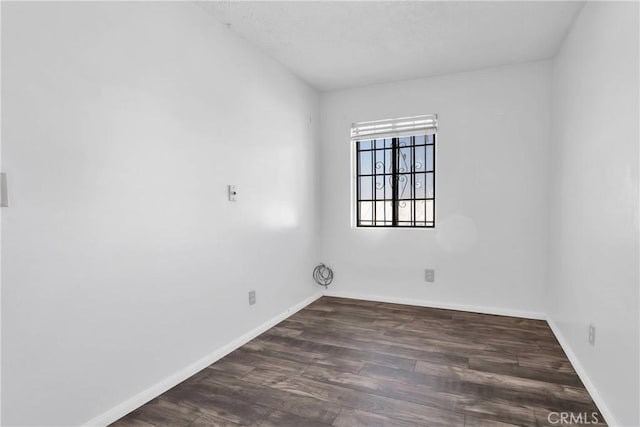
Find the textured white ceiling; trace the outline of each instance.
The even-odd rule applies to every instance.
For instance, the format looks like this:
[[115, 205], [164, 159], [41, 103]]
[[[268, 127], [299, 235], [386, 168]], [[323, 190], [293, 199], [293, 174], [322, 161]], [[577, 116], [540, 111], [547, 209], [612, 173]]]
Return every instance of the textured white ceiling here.
[[400, 1], [354, 2], [298, 1], [281, 2], [263, 1], [252, 2], [212, 1], [200, 5], [234, 32], [266, 52], [316, 88], [323, 91], [469, 70], [546, 58], [554, 56], [584, 2], [410, 2]]

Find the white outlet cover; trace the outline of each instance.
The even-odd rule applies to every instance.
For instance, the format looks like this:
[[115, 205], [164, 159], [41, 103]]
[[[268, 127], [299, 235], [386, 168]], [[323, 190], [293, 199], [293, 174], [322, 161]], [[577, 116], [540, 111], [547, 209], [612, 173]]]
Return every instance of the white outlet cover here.
[[425, 281], [430, 282], [434, 282], [435, 280], [435, 270], [431, 269], [425, 269]]

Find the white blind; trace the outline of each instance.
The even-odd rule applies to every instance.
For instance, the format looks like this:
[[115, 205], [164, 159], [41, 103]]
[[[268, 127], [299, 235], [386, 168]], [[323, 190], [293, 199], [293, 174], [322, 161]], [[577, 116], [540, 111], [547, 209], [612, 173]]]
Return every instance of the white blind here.
[[390, 138], [435, 134], [437, 131], [437, 114], [410, 117], [353, 123], [351, 130], [351, 141]]

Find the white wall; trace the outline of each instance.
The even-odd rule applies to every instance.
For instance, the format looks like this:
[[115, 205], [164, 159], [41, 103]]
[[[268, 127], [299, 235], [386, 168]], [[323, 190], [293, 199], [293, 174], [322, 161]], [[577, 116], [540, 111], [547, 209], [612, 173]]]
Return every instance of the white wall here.
[[[542, 310], [546, 275], [547, 185], [549, 144], [550, 62], [532, 63], [354, 89], [322, 94], [322, 225], [321, 252], [323, 259], [335, 268], [336, 279], [331, 289], [342, 294], [374, 296], [449, 306], [481, 307], [503, 313], [534, 314]], [[353, 203], [350, 193], [351, 148], [349, 136], [351, 122], [402, 117], [431, 113], [439, 114], [439, 128], [437, 140], [436, 229], [356, 229], [351, 226], [350, 213]], [[424, 268], [435, 268], [435, 285], [424, 282]]]
[[[170, 3], [2, 3], [2, 112], [3, 168], [10, 177], [11, 207], [2, 211], [2, 359], [3, 425], [79, 425], [208, 354], [317, 291], [309, 276], [316, 259], [316, 206], [313, 193], [319, 96], [273, 61], [253, 50], [195, 5]], [[239, 202], [227, 203], [227, 184], [238, 184]], [[248, 307], [247, 291], [257, 289], [257, 305]]]
[[[638, 69], [638, 3], [589, 2], [579, 16], [554, 63], [553, 78], [553, 149], [550, 257], [550, 281], [548, 297], [550, 315], [596, 389], [620, 425], [639, 426], [639, 320], [638, 220], [639, 216], [638, 181], [639, 144]], [[596, 325], [596, 347], [590, 347], [587, 339], [589, 323]]]
[[[1, 280], [2, 268], [1, 262], [2, 256], [1, 240], [2, 216], [2, 209], [0, 209], [0, 426], [2, 423], [2, 386], [1, 388], [2, 380], [2, 339], [1, 328], [2, 306], [2, 278]], [[2, 88], [2, 56], [0, 53], [0, 130], [2, 129], [2, 104], [1, 100]], [[2, 5], [0, 2], [0, 50], [1, 52], [2, 40], [2, 32], [1, 28], [2, 16]], [[2, 163], [1, 159], [2, 157], [2, 132], [0, 131], [0, 166]]]

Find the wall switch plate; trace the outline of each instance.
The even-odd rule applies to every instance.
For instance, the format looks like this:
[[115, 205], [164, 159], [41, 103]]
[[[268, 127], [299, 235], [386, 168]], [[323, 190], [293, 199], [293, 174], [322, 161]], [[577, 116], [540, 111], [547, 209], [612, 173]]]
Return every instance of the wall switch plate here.
[[596, 329], [594, 325], [590, 324], [589, 327], [588, 337], [588, 341], [591, 346], [595, 346], [595, 337]]
[[237, 189], [236, 185], [229, 185], [228, 188], [228, 193], [229, 201], [237, 201]]
[[249, 291], [249, 305], [254, 305], [256, 302], [256, 291]]
[[435, 280], [435, 271], [432, 269], [425, 269], [425, 281], [428, 282], [434, 282]]

